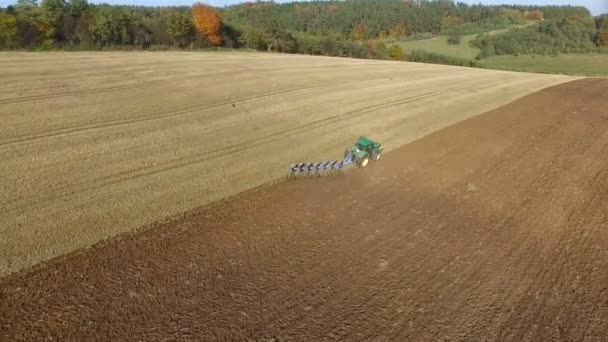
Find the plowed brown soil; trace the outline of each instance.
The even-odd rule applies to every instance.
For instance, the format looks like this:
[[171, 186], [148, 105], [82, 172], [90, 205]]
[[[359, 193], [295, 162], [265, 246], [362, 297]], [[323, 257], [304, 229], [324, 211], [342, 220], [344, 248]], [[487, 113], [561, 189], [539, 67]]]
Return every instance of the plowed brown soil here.
[[237, 52], [128, 52], [0, 52], [0, 277], [111, 237], [196, 208], [283, 177], [292, 162], [334, 160], [357, 135], [372, 135], [386, 145], [387, 151], [454, 123], [498, 107], [537, 90], [574, 79], [566, 76], [520, 73], [426, 64], [282, 54]]
[[551, 87], [490, 112], [443, 129], [389, 153], [384, 159], [366, 168], [328, 177], [294, 180], [247, 193], [221, 205], [187, 215], [183, 219], [137, 234], [113, 240], [99, 247], [60, 257], [26, 272], [19, 272], [0, 280], [0, 332], [11, 341], [35, 341], [49, 336], [59, 340], [199, 340], [310, 341], [333, 340], [372, 341], [486, 340], [515, 341], [581, 340], [602, 342], [608, 334], [608, 80], [588, 79]]

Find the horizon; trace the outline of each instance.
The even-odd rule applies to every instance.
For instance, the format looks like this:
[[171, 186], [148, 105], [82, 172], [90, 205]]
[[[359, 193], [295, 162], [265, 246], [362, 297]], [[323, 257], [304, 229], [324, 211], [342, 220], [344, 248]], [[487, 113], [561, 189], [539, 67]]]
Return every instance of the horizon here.
[[[540, 6], [556, 5], [559, 6], [584, 6], [594, 15], [598, 15], [608, 13], [608, 1], [584, 0], [573, 0], [569, 1], [559, 0], [453, 0], [456, 2], [462, 2], [470, 5], [474, 4], [493, 5], [517, 5]], [[89, 1], [90, 3], [97, 4], [107, 3], [113, 5], [130, 5], [159, 7], [170, 6], [189, 6], [196, 2], [191, 0], [108, 0], [100, 0], [98, 1]], [[242, 0], [209, 0], [203, 2], [216, 7], [223, 7], [246, 2]], [[0, 7], [6, 7], [10, 5], [15, 5], [17, 1], [9, 0], [0, 0]], [[284, 3], [295, 2], [290, 0], [285, 1], [277, 0], [276, 3]]]

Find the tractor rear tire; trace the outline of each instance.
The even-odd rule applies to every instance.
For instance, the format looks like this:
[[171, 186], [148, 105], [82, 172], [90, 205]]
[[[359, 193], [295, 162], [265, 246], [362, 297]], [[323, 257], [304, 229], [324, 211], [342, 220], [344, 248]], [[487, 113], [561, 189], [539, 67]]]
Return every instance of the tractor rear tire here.
[[369, 156], [365, 156], [358, 160], [357, 163], [360, 169], [368, 165], [369, 161]]

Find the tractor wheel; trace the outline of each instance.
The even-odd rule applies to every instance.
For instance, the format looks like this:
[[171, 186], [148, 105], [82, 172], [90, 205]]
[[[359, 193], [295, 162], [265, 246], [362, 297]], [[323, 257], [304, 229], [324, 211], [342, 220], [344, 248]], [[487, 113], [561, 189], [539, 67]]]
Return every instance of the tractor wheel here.
[[358, 160], [359, 161], [357, 163], [360, 168], [366, 167], [369, 162], [369, 158], [370, 157], [366, 156]]
[[375, 161], [379, 160], [381, 157], [382, 151], [378, 150], [380, 151], [375, 151], [372, 155], [372, 160]]

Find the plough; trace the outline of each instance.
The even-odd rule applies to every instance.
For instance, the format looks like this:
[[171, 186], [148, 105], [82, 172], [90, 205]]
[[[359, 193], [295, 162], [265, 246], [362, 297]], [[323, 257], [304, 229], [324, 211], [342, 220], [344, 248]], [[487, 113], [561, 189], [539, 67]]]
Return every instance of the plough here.
[[343, 160], [339, 160], [318, 162], [307, 162], [291, 164], [291, 173], [303, 173], [318, 172], [328, 170], [337, 170], [354, 163], [360, 168], [367, 166], [370, 160], [375, 161], [379, 160], [383, 151], [382, 145], [365, 137], [360, 136], [354, 144], [348, 147], [345, 152]]
[[310, 163], [299, 163], [291, 165], [291, 172], [312, 172], [328, 170], [334, 170], [341, 169], [345, 166], [352, 163], [352, 161], [345, 160], [339, 161], [314, 162]]

